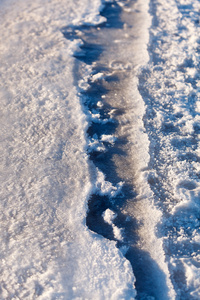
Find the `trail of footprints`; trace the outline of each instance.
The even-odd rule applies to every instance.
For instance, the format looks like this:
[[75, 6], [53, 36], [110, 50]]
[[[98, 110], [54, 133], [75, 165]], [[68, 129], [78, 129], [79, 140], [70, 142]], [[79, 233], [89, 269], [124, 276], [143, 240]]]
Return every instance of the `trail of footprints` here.
[[115, 115], [123, 113], [119, 109], [110, 106], [106, 101], [107, 94], [112, 83], [119, 80], [118, 74], [129, 71], [130, 66], [119, 60], [114, 60], [107, 64], [103, 64], [98, 60], [105, 49], [103, 45], [98, 44], [98, 32], [112, 26], [122, 28], [123, 25], [119, 18], [122, 9], [119, 3], [107, 3], [101, 15], [106, 16], [107, 22], [96, 26], [85, 25], [79, 26], [70, 26], [62, 30], [65, 37], [72, 41], [76, 39], [82, 41], [74, 56], [77, 60], [74, 70], [75, 76], [78, 83], [79, 92], [89, 124], [87, 132], [89, 139], [87, 153], [97, 169], [96, 178], [96, 188], [88, 203], [88, 213], [86, 222], [88, 227], [93, 231], [104, 236], [104, 237], [118, 241], [118, 246], [126, 249], [123, 236], [123, 229], [127, 220], [122, 216], [118, 217], [120, 213], [118, 209], [125, 198], [123, 181], [117, 177], [114, 164], [112, 162], [112, 157], [114, 153], [119, 151], [116, 146], [117, 140], [115, 134], [118, 124]]
[[[131, 65], [117, 59], [111, 59], [106, 64], [102, 58], [104, 51], [108, 51], [108, 45], [104, 46], [104, 40], [103, 35], [106, 35], [106, 28], [122, 29], [124, 25], [120, 20], [119, 16], [122, 9], [118, 2], [106, 3], [105, 10], [100, 13], [108, 19], [104, 24], [93, 26], [86, 25], [80, 26], [70, 26], [63, 29], [63, 33], [66, 38], [73, 41], [75, 39], [80, 40], [80, 46], [74, 54], [76, 61], [74, 68], [75, 83], [78, 87], [81, 101], [83, 104], [83, 108], [88, 119], [89, 125], [87, 132], [89, 139], [87, 151], [90, 159], [96, 167], [96, 174], [93, 175], [95, 189], [88, 202], [88, 211], [86, 222], [89, 229], [109, 239], [117, 242], [117, 245], [132, 265], [134, 274], [136, 277], [136, 287], [139, 300], [143, 297], [153, 296], [157, 297], [158, 291], [160, 291], [159, 281], [160, 279], [165, 287], [165, 275], [155, 261], [154, 262], [148, 252], [142, 250], [137, 246], [140, 239], [138, 235], [137, 230], [140, 225], [135, 219], [128, 217], [121, 212], [127, 200], [134, 202], [136, 195], [133, 187], [130, 183], [124, 182], [119, 176], [112, 158], [116, 153], [119, 157], [126, 154], [120, 144], [125, 145], [126, 141], [117, 136], [118, 123], [117, 116], [123, 116], [124, 108], [114, 107], [109, 104], [108, 98], [114, 95], [113, 90], [121, 87], [121, 85], [117, 86], [117, 83], [123, 83], [123, 79], [128, 76], [131, 69]], [[148, 96], [148, 90], [143, 89], [142, 93], [144, 97]], [[159, 185], [152, 174], [152, 184]], [[172, 128], [166, 124], [166, 130], [171, 130]], [[145, 87], [142, 81], [145, 77], [140, 80], [141, 86]]]

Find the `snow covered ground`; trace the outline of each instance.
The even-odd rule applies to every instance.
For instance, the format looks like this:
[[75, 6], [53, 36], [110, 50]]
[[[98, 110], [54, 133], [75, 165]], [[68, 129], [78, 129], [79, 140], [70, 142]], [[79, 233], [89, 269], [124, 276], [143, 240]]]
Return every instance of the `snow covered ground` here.
[[0, 299], [138, 299], [179, 300], [200, 299], [200, 220], [199, 216], [200, 200], [200, 112], [199, 77], [200, 33], [200, 4], [198, 0], [136, 0], [92, 0], [64, 0], [0, 0], [0, 99], [1, 103], [0, 118], [0, 153], [1, 161], [0, 184], [1, 188], [0, 215]]
[[140, 78], [140, 91], [147, 106], [144, 122], [150, 141], [150, 159], [148, 181], [154, 193], [155, 204], [162, 212], [163, 216], [159, 225], [158, 235], [163, 237], [163, 244], [172, 282], [176, 291], [176, 299], [200, 299], [200, 243], [200, 227], [199, 214], [200, 188], [199, 177], [200, 165], [199, 130], [200, 126], [199, 93], [199, 67], [200, 5], [199, 1], [173, 0], [165, 2], [158, 0], [151, 2], [151, 12], [153, 20], [150, 32], [151, 39], [149, 44], [150, 62], [144, 69]]
[[135, 294], [134, 287], [134, 278], [130, 264], [116, 247], [114, 242], [105, 239], [89, 231], [85, 224], [88, 198], [93, 186], [86, 149], [87, 139], [86, 134], [87, 122], [73, 80], [74, 53], [78, 42], [67, 41], [60, 30], [70, 24], [95, 23], [103, 21], [99, 14], [100, 1], [39, 1], [0, 1], [0, 17], [1, 21], [0, 52], [1, 61], [0, 69], [1, 116], [0, 120], [1, 136], [1, 200], [0, 204], [1, 216], [0, 226], [1, 246], [0, 252], [1, 262], [1, 299], [119, 299], [124, 297], [133, 298]]

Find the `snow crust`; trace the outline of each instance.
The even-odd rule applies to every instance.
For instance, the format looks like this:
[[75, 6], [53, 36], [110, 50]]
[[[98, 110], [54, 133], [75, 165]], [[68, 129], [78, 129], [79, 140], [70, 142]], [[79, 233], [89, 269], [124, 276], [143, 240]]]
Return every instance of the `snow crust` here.
[[[87, 144], [86, 133], [88, 122], [81, 105], [73, 79], [73, 69], [74, 59], [72, 55], [77, 48], [79, 41], [66, 41], [61, 32], [62, 27], [72, 24], [95, 24], [105, 21], [99, 14], [103, 2], [98, 0], [92, 1], [86, 0], [82, 1], [40, 0], [30, 1], [16, 0], [0, 1], [1, 34], [0, 39], [0, 95], [1, 103], [0, 134], [1, 144], [0, 148], [1, 166], [0, 182], [1, 186], [0, 218], [1, 264], [1, 299], [133, 299], [135, 295], [133, 273], [130, 264], [116, 247], [115, 243], [90, 232], [85, 225], [88, 197], [94, 188], [86, 151]], [[99, 174], [97, 184], [99, 192], [112, 195], [120, 191], [120, 186], [114, 187], [105, 182], [103, 174]], [[114, 143], [113, 139], [104, 137], [102, 141]]]

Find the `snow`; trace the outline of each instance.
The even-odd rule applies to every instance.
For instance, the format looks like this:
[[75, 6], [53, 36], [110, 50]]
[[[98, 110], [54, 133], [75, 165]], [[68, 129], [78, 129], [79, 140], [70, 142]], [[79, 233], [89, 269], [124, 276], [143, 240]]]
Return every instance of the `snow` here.
[[97, 167], [96, 189], [96, 191], [95, 192], [101, 195], [107, 195], [111, 198], [115, 198], [118, 195], [120, 195], [122, 187], [123, 187], [123, 183], [122, 181], [118, 182], [116, 186], [113, 186], [112, 183], [106, 180], [105, 181], [105, 176]]
[[200, 32], [199, 21], [199, 1], [175, 0], [165, 1], [157, 0], [151, 2], [151, 12], [154, 17], [154, 21], [150, 30], [150, 41], [149, 45], [150, 59], [149, 63], [144, 69], [140, 78], [140, 90], [146, 105], [146, 115], [144, 119], [145, 125], [150, 141], [150, 158], [148, 181], [154, 194], [155, 203], [162, 213], [159, 227], [161, 237], [163, 234], [163, 246], [165, 250], [169, 270], [178, 299], [196, 299], [200, 298], [199, 289], [199, 252], [197, 244], [199, 233], [199, 197], [200, 193], [199, 176], [199, 112], [198, 108], [199, 98], [199, 36]]
[[[76, 0], [72, 1], [50, 0], [0, 0], [1, 31], [0, 40], [0, 92], [1, 108], [0, 112], [1, 202], [0, 230], [1, 284], [0, 299], [134, 299], [136, 295], [134, 266], [124, 257], [132, 246], [118, 220], [119, 216], [114, 209], [116, 200], [124, 197], [123, 190], [127, 182], [134, 185], [134, 201], [126, 201], [126, 222], [136, 221], [138, 238], [136, 249], [147, 254], [154, 263], [152, 276], [156, 291], [156, 299], [200, 299], [200, 255], [199, 251], [200, 237], [199, 205], [200, 189], [199, 177], [200, 171], [200, 86], [199, 67], [200, 5], [198, 0], [156, 0], [150, 1], [138, 0], [128, 7], [124, 1], [117, 1], [119, 7], [135, 21], [132, 29], [124, 22], [122, 29], [113, 34], [113, 48], [99, 58], [99, 64], [106, 64], [108, 70], [95, 71], [95, 62], [91, 65], [83, 64], [81, 78], [75, 80], [76, 58], [82, 56], [82, 31], [77, 29], [77, 39], [67, 40], [63, 35], [65, 28], [87, 26], [92, 28], [105, 22], [106, 18], [100, 15], [105, 4], [115, 2], [111, 0]], [[93, 193], [108, 200], [107, 209], [100, 216], [113, 231], [114, 241], [109, 240], [89, 230], [86, 225], [87, 203]], [[102, 154], [116, 147], [124, 140], [128, 141], [120, 148], [125, 152], [126, 159], [116, 151], [112, 159], [120, 179], [113, 183], [89, 158], [92, 153], [98, 152]], [[98, 84], [119, 75], [119, 82], [97, 102], [97, 108], [90, 111], [81, 103], [81, 93], [86, 93], [92, 84]], [[115, 124], [117, 119], [118, 127], [115, 133], [86, 134], [90, 125]], [[100, 117], [106, 102], [111, 108], [105, 118]], [[144, 288], [145, 292], [138, 295], [146, 299], [154, 299]], [[105, 50], [108, 43], [105, 37], [99, 36], [106, 43]], [[126, 83], [121, 88], [120, 80]], [[144, 279], [147, 285], [151, 278]], [[126, 73], [128, 80], [123, 80]]]
[[[115, 242], [107, 240], [89, 231], [85, 224], [88, 198], [94, 188], [91, 176], [91, 168], [96, 171], [89, 163], [86, 150], [88, 146], [86, 133], [88, 122], [78, 96], [78, 91], [73, 82], [74, 51], [78, 48], [79, 41], [67, 41], [62, 34], [62, 28], [70, 24], [95, 24], [105, 21], [98, 13], [102, 6], [101, 1], [82, 1], [38, 0], [34, 1], [10, 0], [0, 2], [1, 33], [0, 40], [0, 78], [1, 116], [0, 120], [1, 134], [1, 174], [0, 179], [1, 189], [0, 216], [1, 246], [1, 295], [2, 299], [105, 299], [133, 299], [135, 295], [134, 283], [135, 279], [130, 264], [117, 248]], [[101, 175], [100, 183], [102, 192], [110, 194], [119, 192], [121, 186], [114, 187], [109, 185]]]
[[113, 230], [114, 236], [116, 239], [117, 240], [123, 241], [121, 240], [123, 240], [123, 236], [122, 229], [121, 229], [114, 225], [113, 221], [115, 221], [113, 220], [117, 217], [117, 213], [116, 215], [112, 210], [108, 209], [103, 213], [103, 215], [104, 221], [108, 223], [110, 225], [111, 225]]
[[107, 135], [103, 134], [101, 137], [101, 141], [109, 143], [112, 145], [114, 145], [115, 141], [116, 141], [116, 137], [113, 135]]

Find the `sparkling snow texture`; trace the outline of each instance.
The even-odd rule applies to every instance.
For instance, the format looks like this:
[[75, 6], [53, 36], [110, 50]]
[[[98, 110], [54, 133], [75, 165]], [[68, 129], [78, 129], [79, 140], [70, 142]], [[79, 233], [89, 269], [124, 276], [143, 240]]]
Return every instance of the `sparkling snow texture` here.
[[154, 194], [155, 205], [162, 211], [163, 216], [160, 221], [159, 230], [161, 237], [163, 234], [163, 242], [172, 282], [175, 288], [178, 299], [200, 299], [200, 254], [199, 250], [200, 236], [200, 223], [199, 218], [200, 206], [199, 202], [200, 196], [200, 145], [199, 141], [200, 135], [200, 93], [199, 60], [200, 50], [199, 46], [200, 26], [200, 1], [176, 0], [156, 0], [151, 2], [151, 12], [153, 19], [150, 35], [151, 39], [149, 44], [150, 62], [143, 70], [140, 80], [140, 90], [147, 107], [144, 121], [150, 141], [150, 150], [151, 156], [148, 173], [148, 181]]
[[[0, 2], [1, 33], [0, 38], [0, 84], [1, 112], [0, 124], [1, 132], [1, 174], [0, 178], [1, 190], [0, 215], [1, 269], [1, 299], [114, 299], [133, 298], [135, 294], [134, 285], [134, 278], [130, 264], [112, 242], [90, 232], [85, 225], [88, 197], [93, 188], [86, 151], [86, 135], [87, 123], [73, 81], [73, 71], [74, 59], [72, 55], [77, 47], [78, 42], [67, 41], [61, 32], [62, 27], [71, 24], [96, 24], [105, 20], [98, 14], [103, 4], [99, 1], [69, 1], [51, 0], [19, 1], [9, 0]], [[101, 137], [105, 140], [110, 137]]]

